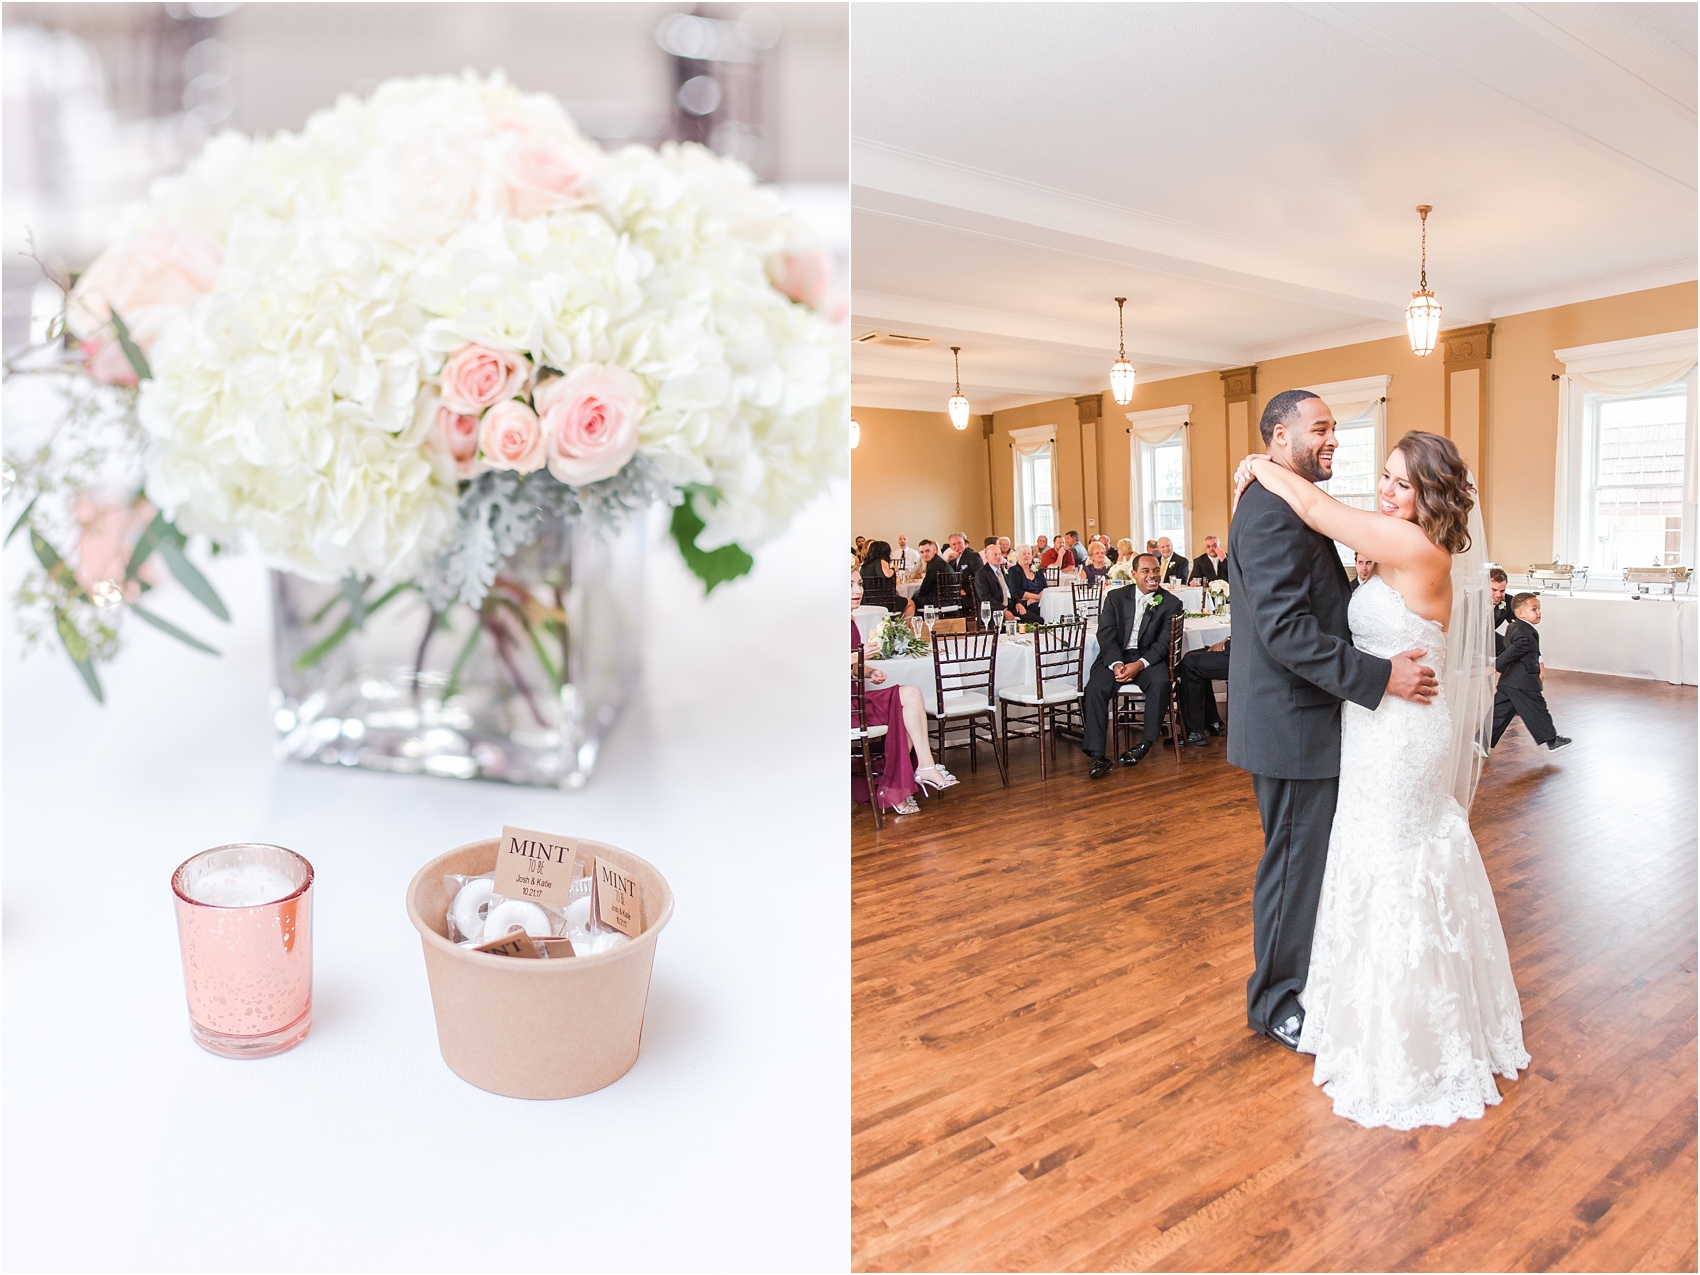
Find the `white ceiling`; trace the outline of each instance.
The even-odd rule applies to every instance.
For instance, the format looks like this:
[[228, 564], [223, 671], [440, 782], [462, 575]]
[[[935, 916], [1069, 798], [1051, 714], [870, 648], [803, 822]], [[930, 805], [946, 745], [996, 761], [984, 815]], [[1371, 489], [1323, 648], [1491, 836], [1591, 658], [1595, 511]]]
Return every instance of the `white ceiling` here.
[[1418, 272], [1418, 203], [1430, 203], [1429, 278], [1449, 326], [1696, 277], [1696, 4], [856, 3], [852, 17], [853, 332], [892, 331], [936, 338], [918, 350], [855, 347], [854, 403], [940, 410], [951, 391], [951, 344], [962, 345], [962, 387], [978, 412], [1105, 389], [1116, 340], [1114, 295], [1127, 295], [1127, 353], [1146, 380], [1398, 334]]

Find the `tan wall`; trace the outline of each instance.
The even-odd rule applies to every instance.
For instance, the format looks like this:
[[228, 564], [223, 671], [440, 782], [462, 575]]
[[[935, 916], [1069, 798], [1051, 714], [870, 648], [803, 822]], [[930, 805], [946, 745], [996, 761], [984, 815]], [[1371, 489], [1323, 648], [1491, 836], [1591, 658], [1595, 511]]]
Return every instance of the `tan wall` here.
[[[955, 517], [972, 538], [1014, 531], [1012, 429], [1049, 424], [1057, 427], [1056, 466], [1061, 527], [1118, 538], [1130, 535], [1130, 443], [1125, 413], [1191, 403], [1193, 554], [1208, 534], [1227, 536], [1231, 473], [1242, 454], [1230, 437], [1221, 377], [1208, 373], [1140, 384], [1126, 408], [1101, 394], [1101, 419], [1083, 424], [1076, 399], [1065, 398], [996, 413], [989, 449], [982, 439], [979, 416], [964, 435], [951, 429], [945, 414], [858, 410], [863, 444], [853, 455], [853, 506], [857, 535], [898, 531], [897, 521]], [[1486, 416], [1478, 425], [1485, 442], [1483, 507], [1490, 556], [1513, 571], [1551, 558], [1558, 394], [1552, 350], [1696, 327], [1697, 284], [1692, 282], [1496, 319], [1492, 358], [1487, 365]], [[1388, 445], [1411, 429], [1448, 433], [1445, 402], [1446, 370], [1441, 349], [1419, 359], [1401, 336], [1260, 362], [1245, 429], [1250, 448], [1260, 447], [1256, 425], [1264, 403], [1288, 388], [1390, 374], [1387, 408]], [[891, 420], [883, 442], [870, 451], [870, 420]], [[933, 534], [939, 524], [930, 520], [922, 534]]]
[[852, 505], [852, 534], [895, 542], [898, 533], [907, 534], [912, 547], [924, 536], [941, 542], [952, 531], [964, 532], [976, 546], [993, 528], [988, 504], [987, 449], [978, 417], [971, 418], [967, 431], [954, 430], [947, 414], [853, 407], [853, 415], [860, 428], [860, 443], [851, 453]]
[[1520, 570], [1530, 562], [1552, 561], [1559, 388], [1552, 375], [1564, 371], [1553, 350], [1688, 329], [1696, 327], [1697, 284], [1690, 282], [1496, 319], [1488, 382], [1486, 523], [1491, 556], [1511, 570]]

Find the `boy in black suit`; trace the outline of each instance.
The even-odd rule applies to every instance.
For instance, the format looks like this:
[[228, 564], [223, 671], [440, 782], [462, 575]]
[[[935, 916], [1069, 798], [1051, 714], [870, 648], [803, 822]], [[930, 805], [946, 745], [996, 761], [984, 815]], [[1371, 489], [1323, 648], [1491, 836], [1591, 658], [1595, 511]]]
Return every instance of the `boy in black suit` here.
[[1537, 744], [1544, 744], [1553, 752], [1569, 745], [1573, 740], [1557, 734], [1544, 698], [1539, 640], [1534, 626], [1541, 621], [1540, 597], [1533, 593], [1522, 593], [1513, 598], [1511, 606], [1514, 618], [1506, 630], [1504, 651], [1495, 659], [1500, 678], [1495, 698], [1492, 746], [1496, 746], [1514, 716], [1521, 716]]

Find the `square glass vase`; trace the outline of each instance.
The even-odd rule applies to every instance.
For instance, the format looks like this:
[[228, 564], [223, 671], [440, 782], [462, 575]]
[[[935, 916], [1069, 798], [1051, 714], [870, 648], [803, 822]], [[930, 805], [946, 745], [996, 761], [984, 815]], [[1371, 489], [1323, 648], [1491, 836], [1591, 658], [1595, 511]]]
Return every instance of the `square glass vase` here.
[[279, 755], [328, 765], [572, 789], [582, 787], [594, 770], [602, 743], [639, 680], [646, 519], [635, 515], [616, 534], [597, 536], [567, 524], [546, 524], [531, 543], [503, 562], [482, 605], [476, 609], [457, 602], [434, 614], [422, 590], [410, 583], [387, 589], [311, 582], [283, 572], [272, 572], [275, 685], [272, 708]]

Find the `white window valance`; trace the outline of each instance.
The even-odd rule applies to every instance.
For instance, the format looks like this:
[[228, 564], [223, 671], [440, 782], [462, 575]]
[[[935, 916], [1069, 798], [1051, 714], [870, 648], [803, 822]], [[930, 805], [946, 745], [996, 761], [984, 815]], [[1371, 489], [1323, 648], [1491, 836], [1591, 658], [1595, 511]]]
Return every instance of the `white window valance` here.
[[1018, 455], [1032, 455], [1038, 453], [1045, 446], [1055, 442], [1056, 425], [1046, 425], [1014, 429], [1009, 432], [1012, 447]]
[[1142, 442], [1154, 445], [1169, 441], [1178, 435], [1190, 420], [1192, 404], [1124, 413], [1130, 425], [1130, 433]]
[[1339, 426], [1366, 416], [1385, 401], [1391, 381], [1391, 375], [1382, 375], [1300, 387], [1316, 394], [1324, 400]]
[[1682, 378], [1697, 363], [1697, 329], [1680, 332], [1555, 350], [1554, 357], [1565, 365], [1565, 377], [1586, 392], [1617, 396], [1651, 392], [1665, 387]]

